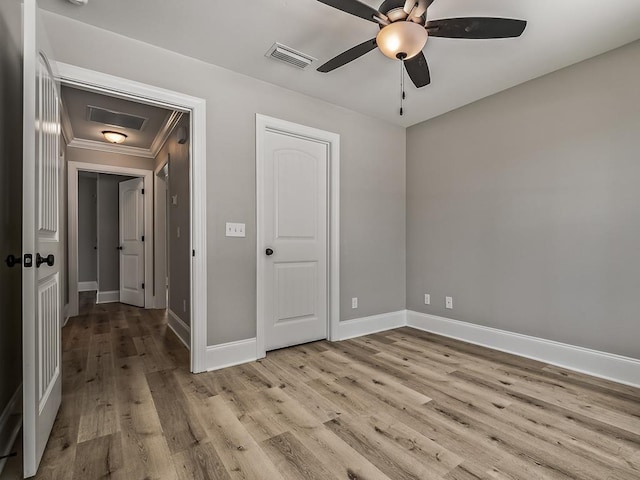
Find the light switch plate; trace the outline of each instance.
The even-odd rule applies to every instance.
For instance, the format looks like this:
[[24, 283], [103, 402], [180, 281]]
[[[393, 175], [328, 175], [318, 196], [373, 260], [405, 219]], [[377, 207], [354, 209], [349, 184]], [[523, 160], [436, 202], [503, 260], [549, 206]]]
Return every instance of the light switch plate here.
[[424, 294], [424, 303], [425, 305], [429, 305], [430, 303], [430, 294]]
[[453, 302], [452, 297], [448, 296], [445, 299], [445, 307], [448, 309], [453, 309]]
[[245, 237], [245, 223], [232, 223], [226, 222], [226, 237]]

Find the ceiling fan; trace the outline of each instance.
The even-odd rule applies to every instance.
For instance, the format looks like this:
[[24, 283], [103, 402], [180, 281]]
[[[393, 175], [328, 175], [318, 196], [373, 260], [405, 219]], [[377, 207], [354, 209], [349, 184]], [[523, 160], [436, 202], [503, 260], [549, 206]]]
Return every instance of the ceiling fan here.
[[483, 17], [452, 18], [427, 21], [427, 9], [435, 0], [384, 0], [377, 10], [357, 0], [317, 0], [323, 3], [350, 14], [378, 24], [380, 29], [376, 37], [366, 41], [342, 53], [320, 66], [317, 70], [324, 73], [332, 71], [352, 61], [377, 48], [387, 57], [401, 60], [414, 85], [419, 88], [431, 84], [430, 74], [426, 59], [422, 51], [429, 36], [464, 39], [486, 39], [511, 38], [520, 36], [527, 25], [526, 21], [514, 19]]

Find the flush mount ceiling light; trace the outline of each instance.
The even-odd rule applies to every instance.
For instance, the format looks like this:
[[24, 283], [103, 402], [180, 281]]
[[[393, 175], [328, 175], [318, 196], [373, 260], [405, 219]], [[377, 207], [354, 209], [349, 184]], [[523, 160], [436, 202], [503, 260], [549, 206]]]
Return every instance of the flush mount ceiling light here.
[[119, 132], [111, 131], [102, 131], [102, 133], [106, 140], [112, 143], [116, 144], [120, 144], [124, 142], [127, 137], [127, 135]]

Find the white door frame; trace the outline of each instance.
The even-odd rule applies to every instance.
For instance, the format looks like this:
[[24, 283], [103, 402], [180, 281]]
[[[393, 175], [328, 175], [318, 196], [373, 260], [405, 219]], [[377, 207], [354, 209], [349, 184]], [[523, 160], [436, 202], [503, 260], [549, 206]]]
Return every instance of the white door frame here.
[[[57, 67], [59, 80], [63, 84], [117, 97], [190, 113], [190, 190], [191, 222], [191, 248], [192, 252], [191, 275], [191, 371], [195, 373], [206, 371], [207, 320], [207, 248], [206, 227], [207, 223], [206, 210], [207, 187], [206, 166], [206, 101], [200, 98], [91, 70], [58, 62]], [[153, 171], [149, 171], [149, 181], [144, 181], [149, 189], [149, 194], [144, 203], [153, 202]], [[153, 228], [147, 228], [147, 218], [154, 218], [145, 214], [145, 230], [153, 235]], [[153, 263], [146, 262], [145, 269]], [[70, 280], [70, 287], [74, 283]]]
[[265, 221], [262, 210], [261, 199], [263, 194], [262, 187], [262, 181], [264, 177], [264, 164], [263, 160], [265, 132], [275, 132], [326, 143], [329, 151], [328, 192], [327, 264], [328, 268], [327, 277], [327, 296], [328, 308], [327, 331], [329, 340], [336, 340], [340, 318], [340, 251], [340, 140], [340, 135], [335, 133], [301, 125], [256, 113], [256, 211], [257, 217], [256, 240], [257, 273], [256, 278], [257, 306], [256, 313], [256, 342], [257, 358], [262, 358], [266, 356], [265, 342], [265, 323], [264, 312], [265, 296], [262, 280], [266, 265], [266, 261], [261, 242]]
[[78, 234], [78, 171], [120, 175], [142, 178], [145, 191], [144, 200], [144, 230], [145, 234], [144, 257], [144, 279], [145, 285], [144, 304], [145, 308], [154, 308], [155, 304], [152, 288], [148, 288], [153, 277], [153, 249], [146, 247], [154, 242], [153, 221], [153, 171], [140, 169], [82, 162], [68, 161], [68, 219], [69, 309], [69, 316], [77, 316], [79, 312], [79, 291], [78, 287], [79, 269]]
[[[154, 257], [154, 278], [155, 308], [168, 308], [168, 290], [167, 286], [168, 270], [169, 235], [168, 226], [168, 211], [167, 198], [160, 199], [158, 196], [158, 186], [160, 181], [159, 176], [159, 172], [165, 168], [169, 161], [169, 153], [166, 158], [155, 168], [153, 177], [154, 185], [154, 227], [155, 241], [153, 245]], [[160, 202], [164, 203], [165, 214], [163, 219], [159, 213], [158, 206]], [[158, 271], [164, 271], [164, 278], [158, 278]], [[160, 249], [164, 254], [164, 258], [160, 258], [158, 253]], [[165, 194], [167, 193], [168, 183], [165, 178]], [[161, 250], [158, 246], [162, 246]], [[159, 268], [163, 264], [163, 268]]]

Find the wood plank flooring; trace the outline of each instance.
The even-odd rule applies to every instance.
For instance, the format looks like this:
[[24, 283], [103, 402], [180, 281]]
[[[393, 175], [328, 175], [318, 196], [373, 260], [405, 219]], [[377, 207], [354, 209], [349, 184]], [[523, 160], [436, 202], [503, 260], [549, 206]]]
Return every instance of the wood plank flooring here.
[[537, 479], [640, 480], [640, 390], [536, 362], [411, 329], [403, 328], [338, 343], [318, 342], [269, 353], [262, 361], [195, 376], [188, 372], [188, 352], [167, 327], [164, 311], [149, 311], [119, 304], [93, 305], [91, 297], [83, 296], [82, 315], [70, 320], [63, 332], [63, 403], [41, 465], [38, 479], [266, 479], [342, 479], [349, 480], [394, 479], [472, 480]]

